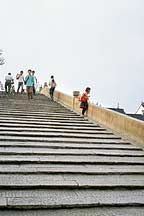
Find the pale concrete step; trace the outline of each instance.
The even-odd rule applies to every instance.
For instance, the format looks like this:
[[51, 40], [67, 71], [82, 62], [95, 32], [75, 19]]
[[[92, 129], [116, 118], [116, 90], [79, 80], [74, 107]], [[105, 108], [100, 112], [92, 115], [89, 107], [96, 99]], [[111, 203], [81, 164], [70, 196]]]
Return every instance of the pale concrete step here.
[[72, 133], [65, 133], [64, 131], [60, 132], [45, 132], [29, 131], [31, 132], [27, 131], [28, 132], [20, 131], [10, 131], [4, 130], [6, 131], [0, 131], [0, 136], [4, 135], [7, 136], [13, 136], [20, 137], [18, 136], [31, 137], [50, 137], [54, 138], [54, 137], [58, 138], [56, 137], [63, 138], [69, 138], [74, 139], [72, 138], [87, 139], [120, 139], [122, 138], [111, 133], [105, 133], [101, 134], [97, 133], [93, 134], [84, 134], [78, 133], [80, 134]]
[[52, 190], [54, 189], [48, 190], [49, 189], [41, 190], [8, 190], [7, 191], [3, 190], [0, 191], [0, 206], [6, 209], [7, 208], [16, 209], [33, 209], [48, 208], [46, 209], [53, 208], [64, 208], [83, 207], [87, 207], [108, 206], [112, 207], [117, 206], [115, 207], [122, 206], [144, 206], [144, 190], [88, 190], [76, 190], [78, 189], [72, 190]]
[[[34, 107], [30, 106], [32, 107], [28, 107], [28, 103], [27, 105], [26, 103], [25, 108], [22, 109], [18, 107], [15, 107], [8, 110], [7, 109], [6, 107], [1, 108], [0, 111], [0, 112], [6, 109], [9, 114], [12, 111], [18, 112], [22, 112], [22, 113], [26, 111], [27, 111], [27, 113], [31, 114], [31, 113], [39, 111], [39, 113], [43, 113], [44, 110], [47, 114], [50, 113], [48, 114], [62, 115], [66, 116], [66, 115], [70, 116], [68, 115], [77, 116], [75, 115], [80, 116], [79, 114], [74, 113], [74, 112], [67, 109], [63, 109], [63, 110], [60, 108], [54, 108], [56, 109], [51, 108], [47, 108], [47, 109], [42, 106], [39, 108], [38, 106], [35, 110]], [[22, 105], [23, 107], [25, 106], [23, 105]]]
[[21, 210], [0, 210], [0, 215], [3, 216], [143, 216], [144, 208], [144, 207], [130, 206], [132, 207], [99, 207], [81, 208], [72, 208], [60, 209], [45, 209], [37, 210], [39, 209], [33, 210], [29, 210], [25, 211]]
[[60, 121], [58, 120], [65, 121], [63, 120], [68, 121], [72, 120], [71, 121], [73, 122], [74, 121], [78, 122], [83, 121], [81, 122], [85, 121], [84, 122], [86, 121], [83, 117], [79, 116], [61, 116], [51, 115], [47, 116], [33, 115], [27, 115], [23, 114], [25, 115], [20, 114], [22, 115], [18, 114], [19, 115], [14, 114], [16, 115], [10, 114], [11, 115], [5, 114], [6, 115], [2, 114], [0, 116], [1, 120], [2, 118], [9, 119], [13, 118], [18, 119], [29, 119], [36, 120], [34, 119], [46, 121], [49, 120], [55, 120]]
[[44, 121], [32, 120], [26, 121], [25, 119], [17, 120], [15, 118], [7, 119], [3, 118], [2, 120], [0, 117], [0, 124], [3, 123], [11, 123], [15, 124], [13, 123], [19, 124], [17, 123], [21, 124], [25, 123], [28, 124], [43, 125], [52, 125], [57, 126], [57, 125], [61, 126], [65, 125], [63, 126], [70, 126], [75, 127], [75, 126], [79, 127], [83, 127], [96, 128], [96, 125], [95, 125], [91, 123], [82, 121], [78, 122], [74, 121], [76, 122], [73, 122], [69, 121], [71, 122], [59, 121]]
[[110, 155], [104, 156], [96, 156], [90, 155], [92, 156], [76, 155], [51, 155], [47, 156], [43, 155], [40, 156], [36, 155], [1, 155], [0, 158], [0, 164], [17, 164], [28, 163], [33, 164], [31, 163], [44, 164], [50, 164], [48, 163], [55, 164], [61, 164], [61, 163], [65, 165], [68, 164], [92, 164], [96, 164], [100, 165], [101, 164], [110, 165], [115, 165], [122, 164], [129, 165], [133, 164], [138, 165], [144, 165], [144, 158], [142, 157], [132, 156], [134, 157], [127, 156], [123, 157], [119, 156], [108, 156]]
[[53, 107], [51, 108], [44, 108], [44, 106], [39, 107], [41, 108], [38, 107], [34, 109], [34, 107], [30, 106], [32, 107], [28, 107], [28, 104], [24, 105], [21, 106], [26, 107], [22, 109], [19, 107], [15, 107], [8, 109], [6, 108], [8, 107], [2, 107], [0, 110], [0, 112], [6, 109], [9, 113], [12, 111], [18, 112], [22, 112], [22, 113], [26, 111], [30, 114], [32, 111], [32, 113], [35, 112], [40, 111], [38, 112], [43, 113], [44, 110], [48, 115], [48, 113], [51, 114], [64, 115], [68, 115], [81, 116], [79, 115], [74, 113], [74, 112], [67, 109], [63, 109], [63, 111], [61, 108], [57, 108], [53, 109]]
[[93, 139], [86, 138], [88, 139], [82, 138], [76, 138], [66, 137], [68, 138], [62, 137], [51, 137], [42, 137], [22, 136], [17, 136], [13, 135], [3, 134], [4, 135], [0, 135], [0, 140], [3, 141], [24, 141], [29, 142], [33, 141], [38, 142], [47, 142], [54, 143], [58, 142], [65, 143], [87, 143], [100, 143], [109, 143], [113, 144], [116, 143], [120, 143], [121, 141], [121, 139], [117, 138], [110, 138], [112, 137], [107, 138], [107, 136], [105, 137], [97, 136], [97, 138]]
[[53, 112], [49, 113], [46, 111], [40, 110], [42, 111], [37, 111], [29, 110], [31, 111], [26, 110], [22, 110], [8, 109], [4, 110], [4, 108], [0, 109], [1, 114], [12, 115], [14, 114], [22, 116], [20, 115], [29, 115], [33, 116], [33, 115], [35, 116], [36, 115], [45, 117], [44, 116], [48, 117], [46, 116], [50, 117], [48, 116], [71, 116], [75, 118], [76, 117], [81, 117], [79, 116], [81, 115], [74, 112], [70, 112], [72, 111], [68, 112], [59, 113]]
[[132, 150], [120, 150], [102, 149], [64, 149], [58, 148], [60, 149], [46, 148], [34, 148], [26, 147], [28, 148], [22, 147], [13, 148], [11, 147], [0, 147], [0, 155], [88, 155], [88, 156], [92, 155], [96, 155], [107, 156], [105, 155], [112, 156], [117, 156], [121, 157], [128, 156], [132, 157], [134, 156], [138, 157], [142, 157], [144, 161], [144, 151], [140, 150], [139, 151], [135, 150], [131, 151]]
[[45, 143], [27, 142], [28, 143], [22, 142], [11, 142], [7, 141], [5, 142], [0, 142], [0, 147], [14, 147], [12, 148], [22, 147], [29, 148], [27, 147], [36, 148], [47, 148], [60, 149], [58, 148], [65, 149], [65, 148], [72, 149], [114, 149], [112, 150], [118, 149], [123, 150], [121, 149], [128, 150], [134, 150], [141, 151], [141, 148], [130, 144], [124, 143], [119, 143], [113, 144], [109, 143], [105, 144], [93, 144], [87, 143], [89, 144], [67, 143]]
[[[31, 120], [31, 122], [35, 121], [39, 122], [43, 121], [44, 122], [56, 122], [65, 123], [70, 122], [71, 124], [75, 123], [73, 124], [78, 124], [80, 125], [83, 124], [81, 125], [85, 124], [89, 125], [90, 123], [87, 121], [89, 120], [81, 119], [76, 120], [72, 118], [70, 119], [64, 120], [66, 119], [51, 118], [45, 119], [47, 118], [40, 118], [36, 117], [34, 118], [30, 118], [30, 122]], [[26, 121], [26, 119], [29, 119], [29, 118], [25, 117], [7, 117], [9, 116], [5, 117], [7, 116], [4, 117], [0, 116], [0, 120], [8, 120], [6, 121], [13, 120]], [[92, 126], [92, 123], [91, 124]]]
[[72, 113], [67, 114], [69, 113], [65, 114], [67, 113], [62, 114], [56, 113], [49, 113], [46, 115], [47, 114], [38, 113], [34, 114], [36, 113], [26, 112], [28, 113], [20, 112], [16, 112], [14, 113], [10, 111], [11, 112], [4, 113], [6, 112], [1, 112], [1, 117], [10, 117], [8, 116], [15, 117], [23, 117], [23, 116], [27, 118], [34, 118], [32, 117], [36, 118], [47, 119], [51, 118], [54, 119], [52, 118], [61, 119], [74, 119], [81, 120], [79, 119], [83, 120], [83, 117], [79, 115], [74, 114], [76, 113], [70, 114]]
[[0, 126], [0, 131], [5, 131], [5, 132], [9, 131], [20, 132], [47, 132], [52, 133], [50, 132], [61, 133], [67, 133], [65, 134], [69, 133], [82, 134], [88, 135], [86, 134], [93, 134], [91, 135], [100, 134], [105, 134], [109, 135], [110, 133], [111, 135], [114, 133], [104, 130], [96, 130], [92, 131], [84, 130], [79, 130], [63, 129], [63, 130], [60, 128], [61, 129], [57, 128], [55, 129], [51, 128], [34, 128], [28, 127], [30, 128], [24, 127], [14, 127], [16, 126], [10, 127], [4, 127]]
[[124, 188], [128, 189], [133, 188], [133, 189], [142, 188], [144, 189], [144, 176], [142, 175], [98, 175], [94, 176], [88, 175], [57, 175], [48, 175], [50, 174], [45, 175], [41, 174], [42, 175], [17, 175], [11, 174], [3, 175], [5, 174], [0, 174], [0, 189], [12, 189], [10, 188], [17, 189], [53, 189], [63, 188], [66, 189], [85, 189], [83, 188], [92, 189], [102, 189]]
[[114, 165], [101, 164], [97, 165], [97, 164], [93, 165], [87, 164], [79, 165], [81, 164], [57, 163], [53, 164], [47, 163], [49, 164], [41, 163], [35, 163], [23, 164], [25, 163], [19, 164], [12, 164], [12, 163], [8, 165], [6, 163], [4, 164], [0, 164], [0, 174], [12, 174], [19, 175], [17, 174], [30, 175], [28, 174], [35, 175], [33, 174], [39, 175], [48, 174], [49, 176], [53, 176], [53, 180], [58, 175], [66, 178], [69, 174], [69, 180], [71, 179], [75, 179], [75, 176], [81, 175], [83, 176], [85, 175], [90, 178], [93, 179], [93, 175], [97, 177], [99, 175], [129, 175], [129, 178], [131, 178], [131, 175], [143, 175], [144, 173], [144, 165], [132, 165], [128, 164], [126, 165], [120, 164], [122, 165], [118, 165], [112, 164]]
[[4, 105], [0, 106], [0, 110], [15, 111], [30, 111], [31, 113], [31, 109], [33, 111], [45, 111], [55, 113], [75, 113], [71, 110], [67, 109], [64, 107], [60, 105], [52, 106], [54, 105], [49, 106], [48, 104], [39, 104], [39, 102], [36, 104], [32, 103], [34, 104], [24, 103], [18, 104], [14, 104], [13, 100], [11, 103], [13, 104], [8, 103]]
[[95, 125], [94, 127], [88, 126], [82, 126], [78, 125], [74, 126], [69, 124], [67, 125], [66, 123], [66, 125], [58, 123], [52, 124], [54, 123], [43, 123], [43, 124], [35, 122], [36, 123], [30, 123], [27, 121], [26, 123], [18, 122], [18, 123], [15, 121], [11, 123], [4, 121], [6, 122], [0, 121], [0, 128], [3, 127], [8, 128], [12, 127], [16, 128], [14, 127], [19, 127], [23, 128], [21, 127], [32, 128], [38, 128], [42, 129], [40, 128], [55, 129], [62, 129], [69, 130], [74, 131], [72, 130], [79, 131], [88, 131], [92, 133], [92, 132], [99, 131], [106, 131], [106, 129], [99, 126], [100, 125]]

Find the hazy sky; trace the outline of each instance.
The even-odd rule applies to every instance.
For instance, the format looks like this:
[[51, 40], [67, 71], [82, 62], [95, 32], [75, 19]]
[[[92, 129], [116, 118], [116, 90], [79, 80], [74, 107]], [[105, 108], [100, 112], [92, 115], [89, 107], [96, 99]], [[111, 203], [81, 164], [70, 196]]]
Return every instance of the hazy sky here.
[[81, 92], [88, 86], [92, 87], [91, 96], [91, 100], [96, 103], [97, 102], [106, 107], [116, 107], [118, 102], [128, 112], [135, 112], [143, 99], [144, 101], [144, 20], [144, 0], [0, 0], [0, 49], [3, 49], [6, 64], [0, 67], [0, 80], [4, 81], [4, 76], [10, 71], [15, 78], [16, 73], [23, 69], [25, 72], [30, 68], [35, 70], [40, 83], [44, 83], [44, 81], [48, 81], [51, 75], [55, 75], [56, 82], [58, 83], [57, 89], [66, 93], [71, 94], [73, 90], [80, 90]]

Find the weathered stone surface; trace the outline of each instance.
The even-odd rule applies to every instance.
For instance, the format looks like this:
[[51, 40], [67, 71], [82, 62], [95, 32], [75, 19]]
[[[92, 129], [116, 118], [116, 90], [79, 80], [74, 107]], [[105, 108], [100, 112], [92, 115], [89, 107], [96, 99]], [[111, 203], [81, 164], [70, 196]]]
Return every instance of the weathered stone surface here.
[[38, 163], [54, 163], [75, 164], [82, 164], [80, 163], [87, 164], [99, 164], [112, 165], [124, 164], [129, 165], [133, 164], [138, 165], [144, 165], [144, 161], [143, 157], [135, 157], [137, 156], [129, 157], [110, 156], [109, 155], [105, 156], [91, 156], [85, 155], [87, 156], [81, 155], [51, 155], [47, 156], [43, 155], [40, 156], [36, 155], [10, 155], [12, 156], [6, 155], [1, 155], [0, 159], [0, 163], [10, 163], [8, 162], [15, 163]]
[[121, 175], [123, 176], [117, 175], [100, 175], [98, 176], [84, 175], [61, 175], [11, 175], [13, 174], [4, 175], [0, 174], [0, 189], [9, 188], [16, 188], [14, 189], [23, 188], [53, 188], [78, 188], [76, 189], [83, 188], [94, 188], [98, 189], [105, 188], [109, 189], [112, 188], [119, 188], [117, 187], [126, 188], [143, 188], [144, 190], [144, 179], [143, 175]]
[[0, 208], [3, 208], [7, 206], [7, 199], [4, 197], [0, 197]]
[[114, 135], [108, 134], [97, 134], [97, 133], [93, 135], [87, 134], [89, 135], [85, 134], [83, 135], [72, 133], [62, 133], [54, 132], [56, 133], [48, 132], [50, 133], [46, 132], [27, 132], [19, 131], [21, 132], [9, 131], [0, 131], [0, 137], [1, 135], [10, 136], [21, 136], [30, 137], [28, 136], [33, 137], [51, 137], [68, 138], [72, 139], [73, 138], [90, 139], [88, 140], [93, 139], [119, 139], [121, 138]]
[[30, 210], [26, 211], [18, 210], [12, 210], [0, 211], [0, 215], [3, 216], [143, 216], [144, 208], [144, 207], [102, 207], [104, 208], [98, 207], [94, 207], [96, 208], [81, 208], [63, 209], [52, 209], [44, 210], [46, 209], [38, 210]]
[[12, 148], [21, 147], [25, 147], [30, 148], [28, 147], [35, 148], [51, 148], [56, 149], [60, 148], [61, 149], [65, 148], [74, 149], [109, 149], [116, 150], [114, 149], [127, 150], [138, 150], [142, 151], [140, 147], [129, 145], [131, 144], [121, 143], [113, 144], [109, 143], [105, 144], [88, 144], [70, 143], [47, 143], [27, 142], [28, 143], [22, 142], [18, 142], [2, 141], [4, 142], [0, 142], [0, 147], [14, 147]]
[[28, 148], [22, 147], [13, 148], [9, 147], [10, 148], [1, 147], [0, 150], [0, 155], [6, 154], [8, 155], [12, 154], [21, 155], [58, 155], [79, 155], [101, 155], [105, 156], [103, 155], [113, 156], [111, 155], [118, 156], [143, 156], [143, 160], [144, 158], [144, 152], [142, 151], [132, 150], [134, 151], [128, 150], [122, 150], [102, 149], [104, 150], [98, 149], [63, 149], [57, 148], [59, 149], [48, 148], [42, 149], [44, 148], [32, 148], [26, 147]]
[[1, 197], [7, 197], [8, 202], [8, 206], [12, 208], [22, 208], [26, 209], [35, 208], [52, 208], [73, 207], [87, 207], [108, 205], [109, 206], [118, 206], [116, 205], [123, 206], [130, 206], [138, 204], [139, 205], [144, 205], [144, 197], [143, 195], [144, 191], [142, 190], [127, 191], [123, 190], [116, 191], [106, 190], [65, 190], [65, 191], [58, 189], [60, 190], [48, 190], [44, 189], [46, 190], [27, 190], [29, 191], [21, 190], [23, 191], [16, 190], [3, 192], [2, 190], [0, 193]]
[[[49, 215], [75, 215], [82, 216], [86, 215], [107, 216], [125, 216], [130, 215], [141, 216], [142, 210], [137, 206], [144, 206], [144, 153], [141, 148], [133, 145], [127, 140], [122, 139], [121, 137], [106, 129], [83, 118], [79, 115], [52, 101], [43, 96], [35, 96], [33, 101], [28, 102], [25, 94], [15, 96], [2, 98], [0, 105], [0, 202], [0, 208], [4, 208], [5, 211], [0, 211], [0, 215], [28, 215], [42, 216]], [[22, 208], [25, 211], [14, 211]], [[34, 211], [35, 208], [40, 210]], [[33, 211], [27, 210], [32, 208]], [[7, 209], [11, 208], [11, 212]]]
[[8, 164], [1, 164], [0, 167], [0, 173], [21, 173], [26, 174], [31, 173], [35, 174], [44, 173], [54, 173], [56, 172], [57, 174], [61, 173], [65, 173], [69, 174], [72, 173], [77, 175], [78, 174], [93, 174], [97, 175], [104, 174], [143, 174], [144, 172], [143, 166], [141, 165], [78, 165], [72, 164], [67, 165], [66, 163], [62, 164], [59, 163], [55, 164], [37, 164], [31, 163], [33, 164], [12, 165], [12, 164], [6, 165]]
[[6, 134], [2, 134], [4, 135], [0, 135], [0, 140], [3, 141], [18, 141], [35, 142], [51, 142], [56, 143], [54, 142], [69, 143], [87, 143], [85, 144], [91, 143], [89, 144], [96, 143], [103, 143], [101, 144], [108, 143], [119, 143], [122, 141], [118, 138], [110, 137], [109, 138], [105, 137], [100, 137], [100, 136], [94, 139], [82, 138], [84, 139], [80, 138], [63, 137], [58, 136], [48, 137], [42, 137], [44, 136], [38, 137], [34, 137], [36, 136], [31, 137], [30, 135], [26, 137], [27, 136], [17, 136], [13, 134], [13, 136]]
[[22, 127], [18, 126], [20, 127], [14, 127], [14, 125], [11, 129], [11, 127], [0, 127], [0, 130], [5, 132], [9, 131], [20, 132], [43, 132], [47, 133], [45, 132], [52, 133], [58, 133], [73, 134], [71, 133], [77, 134], [81, 133], [82, 135], [85, 134], [86, 136], [89, 135], [94, 135], [98, 134], [101, 135], [99, 134], [110, 135], [108, 134], [112, 135], [112, 133], [104, 130], [104, 129], [102, 130], [98, 129], [93, 131], [83, 130], [70, 130], [63, 128], [63, 130], [62, 130], [58, 128], [53, 129], [51, 128], [32, 128]]

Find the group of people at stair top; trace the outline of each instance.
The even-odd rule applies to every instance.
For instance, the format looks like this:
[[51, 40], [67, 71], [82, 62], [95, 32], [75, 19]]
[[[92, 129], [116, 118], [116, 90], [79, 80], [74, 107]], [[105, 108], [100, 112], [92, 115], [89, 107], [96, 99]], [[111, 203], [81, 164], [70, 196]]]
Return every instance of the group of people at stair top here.
[[[16, 75], [16, 77], [17, 81], [18, 79], [18, 84], [17, 93], [19, 93], [20, 89], [22, 94], [24, 91], [24, 84], [26, 85], [26, 89], [28, 97], [28, 99], [32, 99], [36, 92], [36, 89], [37, 79], [35, 75], [35, 71], [30, 69], [28, 71], [28, 75], [25, 77], [24, 78], [23, 71], [19, 71], [21, 72]], [[14, 80], [11, 74], [12, 73], [8, 73], [8, 74], [5, 78], [5, 92], [8, 93], [6, 94], [15, 93], [14, 82]]]
[[[16, 75], [16, 77], [17, 81], [18, 79], [18, 85], [17, 92], [18, 94], [20, 89], [21, 89], [21, 93], [25, 92], [24, 91], [24, 87], [23, 89], [24, 84], [26, 85], [26, 89], [28, 97], [28, 99], [32, 99], [36, 92], [36, 89], [37, 79], [35, 75], [35, 71], [30, 69], [28, 70], [28, 74], [24, 79], [23, 71], [19, 71], [21, 72]], [[88, 105], [89, 96], [91, 88], [89, 87], [88, 86], [85, 90], [85, 92], [79, 98], [80, 103], [80, 107], [82, 110], [82, 115], [84, 116], [85, 114], [85, 112], [87, 117]], [[12, 73], [8, 73], [8, 74], [5, 78], [5, 92], [9, 94], [12, 91], [14, 91], [14, 80], [11, 74]], [[49, 92], [51, 100], [53, 101], [54, 93], [56, 87], [56, 83], [53, 75], [52, 75], [48, 85], [49, 85]]]

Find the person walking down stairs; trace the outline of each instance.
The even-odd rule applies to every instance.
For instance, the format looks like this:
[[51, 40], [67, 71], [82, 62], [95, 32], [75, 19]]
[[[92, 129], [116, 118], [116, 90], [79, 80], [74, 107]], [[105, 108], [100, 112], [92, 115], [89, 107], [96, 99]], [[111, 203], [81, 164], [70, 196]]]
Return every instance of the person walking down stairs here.
[[54, 91], [55, 91], [56, 83], [54, 79], [54, 76], [51, 76], [51, 79], [49, 83], [50, 88], [49, 93], [52, 101], [53, 101]]
[[32, 75], [32, 72], [29, 68], [28, 73], [28, 74], [25, 78], [25, 82], [28, 98], [28, 100], [33, 99], [33, 92], [34, 78]]
[[82, 114], [84, 117], [86, 111], [86, 117], [87, 115], [88, 109], [88, 105], [89, 95], [91, 88], [89, 87], [87, 87], [85, 91], [82, 95], [80, 99], [81, 103], [80, 102], [80, 107], [82, 110]]
[[20, 73], [16, 75], [16, 79], [18, 80], [18, 85], [17, 92], [18, 94], [21, 87], [21, 95], [24, 91], [23, 87], [24, 83], [24, 80], [23, 71], [20, 71]]
[[36, 93], [36, 91], [37, 79], [35, 75], [35, 71], [32, 71], [32, 75], [34, 79], [33, 90], [33, 95], [37, 94]]
[[13, 78], [11, 74], [12, 73], [7, 73], [9, 74], [5, 76], [5, 92], [6, 94], [10, 94], [11, 90], [11, 87], [13, 82]]

